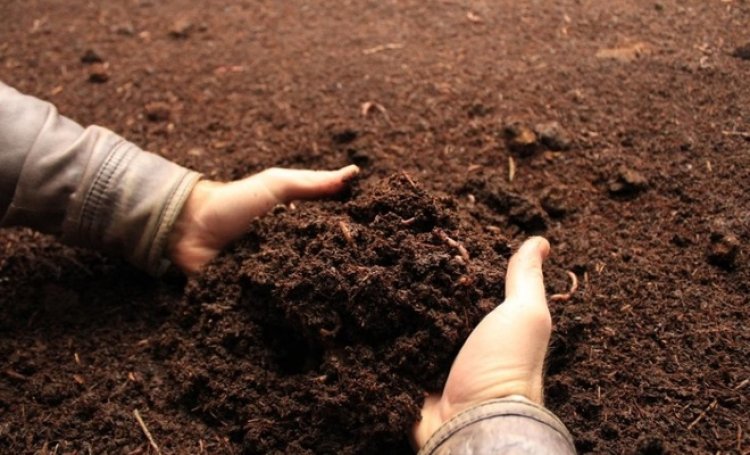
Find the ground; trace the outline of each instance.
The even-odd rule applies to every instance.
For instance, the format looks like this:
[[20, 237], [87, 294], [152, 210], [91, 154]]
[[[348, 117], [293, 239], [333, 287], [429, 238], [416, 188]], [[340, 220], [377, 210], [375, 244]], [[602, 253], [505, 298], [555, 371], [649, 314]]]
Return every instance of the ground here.
[[[166, 1], [134, 0], [110, 2], [4, 1], [0, 18], [0, 80], [56, 104], [62, 113], [84, 124], [98, 123], [151, 150], [213, 178], [232, 179], [272, 166], [327, 168], [355, 162], [363, 168], [363, 188], [405, 171], [425, 190], [456, 202], [456, 216], [507, 239], [514, 248], [531, 233], [545, 234], [554, 248], [545, 273], [549, 293], [566, 292], [571, 270], [581, 283], [571, 300], [550, 304], [555, 326], [547, 367], [546, 404], [570, 427], [581, 453], [748, 453], [750, 449], [750, 359], [748, 239], [750, 235], [750, 87], [747, 83], [750, 5], [742, 0], [646, 1], [340, 1]], [[251, 420], [224, 421], [198, 409], [180, 372], [205, 361], [212, 333], [199, 331], [187, 293], [196, 285], [175, 274], [154, 281], [116, 260], [62, 246], [49, 237], [19, 229], [0, 231], [0, 448], [7, 453], [149, 453], [151, 447], [133, 413], [135, 409], [165, 453], [253, 453], [246, 440], [267, 423]], [[515, 198], [510, 206], [496, 201], [496, 186]], [[329, 451], [320, 440], [292, 450]], [[552, 121], [564, 131], [549, 135]]]

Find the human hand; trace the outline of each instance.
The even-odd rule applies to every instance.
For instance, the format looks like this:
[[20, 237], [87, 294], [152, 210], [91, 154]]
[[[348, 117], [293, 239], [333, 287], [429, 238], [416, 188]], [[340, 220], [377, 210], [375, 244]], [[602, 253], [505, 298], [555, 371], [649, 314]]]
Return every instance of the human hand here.
[[412, 430], [412, 441], [417, 449], [421, 448], [441, 425], [460, 412], [488, 400], [512, 396], [519, 396], [541, 405], [543, 400], [542, 370], [551, 331], [551, 317], [547, 306], [543, 281], [542, 264], [550, 249], [548, 241], [540, 237], [533, 237], [525, 242], [510, 260], [506, 276], [506, 298], [504, 303], [485, 316], [468, 338], [459, 353], [452, 367], [442, 394], [432, 394], [427, 397], [421, 412], [421, 419]]
[[359, 169], [355, 164], [333, 171], [319, 171], [272, 168], [238, 181], [226, 183], [204, 180], [198, 182], [189, 196], [173, 228], [168, 241], [168, 256], [175, 265], [187, 273], [194, 273], [216, 256], [222, 248], [245, 233], [254, 219], [265, 214], [276, 205], [302, 199], [312, 199], [332, 195], [342, 190], [349, 181], [358, 174]]

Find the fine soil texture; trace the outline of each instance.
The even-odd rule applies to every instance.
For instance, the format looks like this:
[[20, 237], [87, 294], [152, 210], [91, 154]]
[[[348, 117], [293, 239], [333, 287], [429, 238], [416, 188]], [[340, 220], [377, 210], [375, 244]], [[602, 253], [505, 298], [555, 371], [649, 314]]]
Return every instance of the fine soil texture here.
[[[510, 249], [504, 238], [467, 221], [461, 224], [455, 216], [456, 200], [435, 200], [418, 187], [408, 174], [401, 174], [343, 203], [338, 201], [292, 210], [280, 210], [254, 224], [246, 238], [230, 249], [189, 286], [184, 323], [203, 342], [182, 347], [192, 358], [174, 366], [182, 388], [175, 400], [209, 421], [247, 422], [236, 430], [246, 453], [303, 453], [307, 450], [331, 453], [390, 453], [408, 450], [403, 436], [418, 418], [425, 392], [440, 390], [459, 347], [483, 315], [502, 302], [504, 261]], [[472, 239], [465, 244], [449, 236], [455, 232]]]
[[357, 163], [363, 171], [348, 193], [337, 198], [276, 208], [197, 276], [188, 279], [175, 272], [153, 280], [116, 259], [61, 245], [53, 238], [22, 229], [0, 230], [0, 452], [16, 454], [158, 453], [219, 454], [290, 453], [411, 453], [407, 435], [426, 391], [440, 389], [459, 346], [480, 318], [503, 301], [504, 274], [510, 253], [529, 235], [544, 234], [554, 249], [544, 268], [548, 294], [568, 292], [574, 273], [579, 285], [569, 300], [550, 302], [554, 327], [545, 378], [546, 405], [570, 428], [580, 453], [653, 454], [678, 453], [747, 454], [750, 450], [750, 214], [750, 4], [739, 0], [487, 1], [154, 1], [7, 0], [0, 7], [0, 81], [56, 104], [62, 113], [82, 123], [104, 125], [143, 147], [216, 179], [235, 179], [272, 166], [324, 169]]

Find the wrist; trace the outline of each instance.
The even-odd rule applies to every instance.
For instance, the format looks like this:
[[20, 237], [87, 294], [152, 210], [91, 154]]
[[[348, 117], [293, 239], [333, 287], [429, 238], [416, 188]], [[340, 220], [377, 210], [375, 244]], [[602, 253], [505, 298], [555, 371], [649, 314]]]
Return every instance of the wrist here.
[[426, 397], [420, 413], [420, 420], [415, 423], [410, 434], [410, 441], [413, 448], [416, 451], [420, 450], [427, 442], [430, 438], [444, 422], [445, 420], [440, 410], [442, 399], [440, 395], [435, 394], [431, 394]]
[[183, 270], [193, 272], [198, 268], [190, 264], [191, 259], [187, 253], [193, 250], [196, 245], [209, 243], [207, 238], [210, 234], [205, 225], [205, 211], [214, 190], [223, 184], [207, 180], [200, 180], [195, 185], [186, 200], [172, 228], [167, 241], [167, 256], [173, 263]]
[[452, 406], [445, 397], [437, 394], [431, 394], [426, 397], [421, 412], [420, 420], [414, 424], [410, 436], [410, 441], [415, 451], [419, 451], [441, 427], [445, 424], [466, 411], [483, 405], [492, 402], [497, 401], [526, 403], [535, 407], [543, 408], [539, 400], [534, 400], [522, 395], [514, 394], [466, 403], [459, 406]]

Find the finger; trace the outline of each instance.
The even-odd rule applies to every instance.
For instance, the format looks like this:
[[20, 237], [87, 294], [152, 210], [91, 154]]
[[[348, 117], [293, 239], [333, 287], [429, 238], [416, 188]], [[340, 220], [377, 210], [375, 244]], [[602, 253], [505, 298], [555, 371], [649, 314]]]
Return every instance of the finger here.
[[510, 259], [506, 276], [506, 304], [530, 306], [541, 305], [547, 306], [543, 278], [542, 265], [550, 250], [549, 242], [544, 237], [532, 237], [524, 242], [517, 252]]
[[344, 188], [348, 182], [354, 178], [359, 172], [359, 168], [355, 165], [350, 165], [337, 170], [331, 171], [297, 170], [291, 169], [272, 169], [265, 172], [265, 183], [268, 189], [276, 196], [278, 200], [284, 203], [300, 199], [312, 199], [336, 194]]

